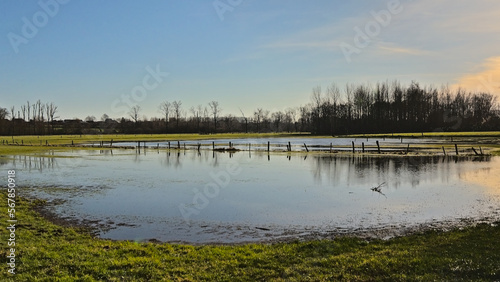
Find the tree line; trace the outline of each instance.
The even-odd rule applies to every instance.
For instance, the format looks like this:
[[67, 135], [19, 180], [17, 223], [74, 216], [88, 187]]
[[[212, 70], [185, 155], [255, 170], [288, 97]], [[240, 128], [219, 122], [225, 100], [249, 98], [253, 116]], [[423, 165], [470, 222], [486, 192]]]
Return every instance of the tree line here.
[[468, 92], [464, 89], [451, 90], [447, 87], [436, 88], [431, 86], [421, 87], [416, 81], [405, 87], [396, 81], [391, 83], [378, 83], [374, 86], [366, 85], [347, 85], [342, 96], [338, 87], [334, 83], [327, 88], [325, 93], [321, 92], [321, 87], [314, 87], [312, 94], [312, 104], [302, 112], [301, 118], [311, 125], [310, 131], [319, 134], [374, 133], [399, 132], [457, 131], [473, 131], [480, 130], [487, 131], [500, 129], [500, 115], [496, 101], [496, 97], [489, 93], [476, 93]]
[[188, 109], [183, 108], [182, 101], [163, 101], [158, 107], [159, 117], [146, 118], [142, 113], [142, 109], [138, 104], [130, 109], [128, 116], [114, 119], [104, 113], [99, 120], [93, 116], [88, 116], [84, 119], [58, 120], [57, 112], [58, 108], [54, 103], [43, 103], [39, 100], [34, 103], [28, 102], [18, 108], [12, 106], [10, 110], [0, 107], [0, 135], [89, 134], [127, 133], [143, 134], [164, 133], [199, 133], [248, 132], [310, 132], [314, 134], [335, 135], [361, 133], [395, 133], [404, 132], [500, 130], [500, 113], [496, 99], [492, 94], [483, 92], [473, 93], [463, 89], [451, 90], [447, 87], [421, 87], [416, 81], [405, 87], [399, 81], [378, 83], [374, 85], [366, 84], [348, 84], [342, 91], [334, 82], [323, 91], [321, 86], [313, 87], [311, 95], [311, 102], [303, 106], [286, 108], [282, 111], [271, 112], [262, 108], [258, 108], [248, 115], [240, 110], [241, 115], [222, 114], [223, 110], [217, 101], [212, 101], [205, 105], [193, 106]]

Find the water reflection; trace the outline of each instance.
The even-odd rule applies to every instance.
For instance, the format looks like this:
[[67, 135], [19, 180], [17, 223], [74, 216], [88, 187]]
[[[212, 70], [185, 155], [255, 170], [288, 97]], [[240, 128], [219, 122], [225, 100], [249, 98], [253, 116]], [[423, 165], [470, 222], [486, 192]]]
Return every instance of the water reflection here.
[[60, 168], [58, 162], [58, 158], [53, 157], [39, 156], [13, 156], [6, 159], [0, 159], [0, 166], [4, 166], [8, 165], [13, 167], [22, 169], [30, 172], [34, 170], [42, 172], [46, 169], [52, 169], [52, 170]]
[[417, 187], [421, 182], [430, 180], [435, 181], [438, 179], [443, 183], [448, 183], [456, 174], [469, 169], [467, 165], [462, 166], [454, 164], [462, 163], [466, 164], [472, 162], [487, 162], [491, 161], [491, 156], [462, 157], [450, 156], [403, 157], [394, 157], [352, 156], [347, 156], [341, 157], [329, 155], [314, 156], [313, 171], [314, 178], [316, 182], [321, 182], [326, 176], [332, 184], [343, 178], [347, 178], [347, 182], [352, 183], [356, 183], [362, 181], [369, 176], [375, 176], [378, 182], [390, 182], [391, 187], [398, 188], [404, 183], [410, 183], [413, 188]]

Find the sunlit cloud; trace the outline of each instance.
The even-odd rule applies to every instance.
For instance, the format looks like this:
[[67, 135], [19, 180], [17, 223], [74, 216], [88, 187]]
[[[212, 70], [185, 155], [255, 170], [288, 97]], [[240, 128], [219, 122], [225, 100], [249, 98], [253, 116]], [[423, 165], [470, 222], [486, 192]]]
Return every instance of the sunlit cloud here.
[[481, 64], [479, 72], [471, 73], [467, 74], [459, 78], [457, 83], [452, 87], [456, 88], [461, 87], [466, 89], [470, 91], [481, 92], [487, 92], [495, 95], [500, 97], [500, 57], [493, 57], [488, 59], [482, 64]]

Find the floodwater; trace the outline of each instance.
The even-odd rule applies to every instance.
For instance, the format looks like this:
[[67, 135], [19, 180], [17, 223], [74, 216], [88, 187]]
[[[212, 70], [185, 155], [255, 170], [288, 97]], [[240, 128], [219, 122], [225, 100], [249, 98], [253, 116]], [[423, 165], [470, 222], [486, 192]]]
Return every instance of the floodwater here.
[[[62, 217], [90, 222], [100, 230], [100, 237], [141, 241], [153, 239], [170, 242], [205, 243], [235, 243], [306, 237], [321, 234], [346, 233], [388, 228], [401, 230], [424, 224], [440, 222], [455, 222], [467, 219], [500, 218], [499, 157], [376, 157], [328, 154], [239, 152], [233, 154], [200, 150], [159, 150], [149, 149], [140, 151], [112, 149], [100, 151], [78, 150], [60, 153], [54, 152], [49, 156], [18, 156], [0, 161], [0, 167], [7, 169], [15, 168], [20, 195], [45, 199], [57, 204], [52, 207], [53, 211]], [[372, 191], [372, 187], [380, 187], [380, 192]]]

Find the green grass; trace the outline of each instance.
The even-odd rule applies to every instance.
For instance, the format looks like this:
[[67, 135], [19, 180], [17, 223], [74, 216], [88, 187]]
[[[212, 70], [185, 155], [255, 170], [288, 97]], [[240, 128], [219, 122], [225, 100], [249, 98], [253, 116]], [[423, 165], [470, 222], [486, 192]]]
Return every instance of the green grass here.
[[[9, 276], [5, 262], [0, 275], [1, 281], [159, 281], [163, 280], [186, 281], [301, 281], [305, 280], [320, 281], [345, 280], [427, 281], [436, 280], [483, 280], [488, 281], [500, 279], [500, 226], [483, 225], [444, 233], [432, 232], [384, 241], [367, 241], [348, 237], [331, 240], [269, 244], [250, 244], [231, 246], [197, 246], [166, 244], [142, 243], [96, 239], [83, 231], [55, 225], [40, 217], [32, 208], [39, 203], [18, 198], [16, 207], [18, 223], [16, 233], [16, 276]], [[0, 205], [0, 220], [5, 223], [7, 219], [6, 192], [2, 189]], [[1, 243], [0, 256], [6, 261], [7, 249], [6, 244]], [[3, 227], [0, 232], [2, 242], [7, 242], [8, 231]]]
[[402, 137], [429, 138], [436, 138], [443, 137], [447, 138], [454, 137], [493, 137], [500, 138], [500, 131], [486, 131], [484, 132], [432, 132], [400, 133], [391, 133], [369, 134], [359, 134], [338, 136], [336, 137], [363, 138], [369, 137], [372, 138], [378, 137], [379, 138], [384, 138], [382, 137], [389, 138], [393, 137], [396, 138]]
[[307, 133], [226, 133], [222, 134], [123, 134], [89, 135], [65, 135], [21, 136], [0, 136], [0, 140], [6, 140], [10, 143], [18, 142], [20, 145], [22, 140], [25, 145], [45, 145], [47, 140], [50, 145], [68, 145], [72, 143], [77, 144], [92, 142], [105, 141], [107, 142], [113, 139], [113, 141], [140, 141], [168, 140], [173, 141], [214, 139], [235, 138], [262, 138], [285, 137], [292, 137], [311, 136]]
[[[298, 137], [311, 136], [309, 133], [229, 133], [225, 134], [141, 134], [97, 135], [55, 135], [33, 136], [0, 136], [0, 155], [6, 155], [25, 154], [38, 153], [49, 150], [63, 150], [68, 148], [67, 145], [75, 144], [75, 145], [94, 142], [97, 144], [101, 141], [109, 142], [111, 139], [113, 142], [126, 141], [181, 141], [196, 140], [236, 138], [277, 138], [281, 137], [294, 138]], [[2, 140], [7, 141], [9, 145], [2, 145]], [[18, 144], [23, 146], [11, 145]]]

